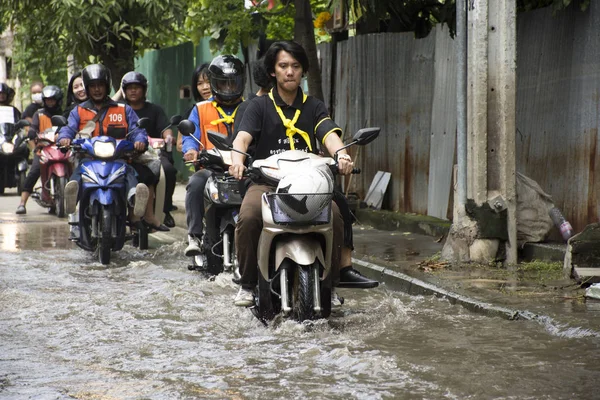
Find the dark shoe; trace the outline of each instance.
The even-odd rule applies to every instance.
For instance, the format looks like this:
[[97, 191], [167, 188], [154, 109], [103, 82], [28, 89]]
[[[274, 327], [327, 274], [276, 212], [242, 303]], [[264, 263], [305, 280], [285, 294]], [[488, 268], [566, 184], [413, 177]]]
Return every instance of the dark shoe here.
[[174, 211], [178, 210], [178, 207], [174, 205], [171, 206], [169, 211]]
[[16, 214], [23, 215], [21, 214], [26, 214], [26, 209], [24, 205], [19, 205], [16, 210]]
[[165, 215], [163, 222], [165, 226], [171, 228], [175, 227], [175, 222], [172, 216], [169, 212], [166, 212]]
[[143, 220], [143, 222], [148, 229], [149, 229], [150, 233], [155, 231], [159, 231], [164, 232], [170, 231], [170, 228], [169, 228], [163, 224], [161, 224], [158, 226], [152, 224], [147, 221]]
[[379, 282], [375, 280], [372, 280], [362, 275], [362, 274], [351, 267], [344, 267], [340, 272], [340, 282], [337, 287], [342, 288], [374, 288], [378, 286]]

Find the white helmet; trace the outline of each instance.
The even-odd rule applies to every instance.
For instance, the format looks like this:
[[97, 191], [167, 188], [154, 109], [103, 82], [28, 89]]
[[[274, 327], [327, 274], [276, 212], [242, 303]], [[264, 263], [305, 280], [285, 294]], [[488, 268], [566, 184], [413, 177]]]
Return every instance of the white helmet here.
[[330, 202], [333, 189], [333, 181], [329, 171], [325, 171], [321, 169], [309, 169], [302, 172], [298, 172], [287, 175], [280, 180], [275, 193], [282, 195], [277, 197], [277, 203], [280, 209], [290, 216], [294, 221], [303, 222], [315, 219]]

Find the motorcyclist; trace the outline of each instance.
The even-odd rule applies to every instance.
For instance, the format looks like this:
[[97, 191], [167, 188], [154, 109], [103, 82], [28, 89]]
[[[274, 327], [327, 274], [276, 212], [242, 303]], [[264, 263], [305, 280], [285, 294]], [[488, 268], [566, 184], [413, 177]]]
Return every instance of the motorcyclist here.
[[[138, 120], [136, 113], [127, 105], [115, 103], [108, 95], [110, 90], [111, 80], [110, 71], [101, 64], [93, 64], [86, 67], [82, 72], [84, 86], [89, 99], [76, 106], [69, 115], [68, 124], [60, 129], [59, 142], [61, 146], [69, 146], [77, 133], [85, 128], [88, 123], [93, 123], [92, 136], [108, 135], [118, 139], [124, 139], [127, 133], [134, 127]], [[148, 187], [143, 183], [138, 183], [136, 176], [137, 171], [141, 182], [154, 180], [154, 175], [146, 166], [135, 164], [126, 164], [126, 192], [130, 205], [134, 204], [133, 214], [135, 218], [140, 217], [145, 213], [148, 197]], [[65, 210], [69, 215], [75, 212], [78, 197], [81, 178], [81, 171], [79, 166], [65, 187]], [[136, 128], [130, 139], [134, 144], [135, 149], [140, 152], [145, 151], [148, 145], [147, 132], [142, 128]], [[132, 200], [135, 195], [135, 202]]]
[[[208, 76], [213, 96], [209, 100], [198, 102], [190, 114], [189, 119], [195, 124], [196, 129], [193, 135], [200, 141], [205, 149], [209, 149], [214, 146], [208, 141], [206, 131], [211, 129], [232, 137], [234, 121], [243, 116], [237, 112], [240, 105], [243, 101], [242, 95], [245, 83], [244, 65], [238, 58], [232, 55], [220, 55], [213, 59], [208, 68]], [[207, 170], [200, 170], [190, 177], [186, 190], [186, 197], [185, 201], [188, 230], [188, 245], [184, 252], [185, 255], [191, 257], [204, 255], [201, 241], [203, 232], [204, 202], [204, 188], [211, 172]], [[183, 152], [185, 161], [196, 161], [201, 149], [197, 142], [191, 137], [183, 137]]]
[[[9, 110], [6, 116], [0, 111], [0, 123], [15, 123], [21, 119], [21, 112], [15, 107], [11, 105], [15, 95], [15, 91], [5, 83], [0, 83], [0, 107], [8, 107], [13, 110]], [[12, 117], [10, 115], [12, 111]]]
[[[58, 86], [52, 85], [44, 87], [42, 91], [42, 108], [38, 109], [34, 114], [28, 132], [28, 137], [30, 141], [36, 141], [38, 133], [42, 132], [47, 129], [52, 127], [51, 117], [55, 115], [62, 115], [62, 107], [63, 92]], [[16, 210], [16, 214], [26, 214], [26, 204], [33, 190], [35, 184], [40, 176], [40, 161], [38, 152], [35, 151], [32, 163], [25, 180], [20, 203]]]
[[[166, 129], [169, 125], [169, 121], [162, 107], [146, 100], [146, 96], [148, 85], [146, 77], [141, 73], [134, 71], [130, 71], [124, 75], [121, 81], [121, 88], [126, 102], [135, 112], [139, 118], [147, 117], [150, 121], [149, 125], [146, 129], [149, 137], [156, 138], [160, 138], [173, 141], [173, 133], [171, 129]], [[164, 169], [166, 183], [164, 207], [163, 208], [165, 213], [164, 224], [167, 227], [174, 227], [175, 223], [170, 213], [172, 202], [172, 198], [175, 188], [177, 171], [175, 167], [172, 152], [162, 150], [160, 156], [160, 163]], [[152, 203], [154, 198], [155, 186], [149, 184], [149, 207], [152, 207]], [[153, 222], [148, 216], [145, 216], [144, 220], [152, 224], [154, 229], [162, 224], [155, 217]], [[160, 175], [160, 167], [158, 170], [153, 172], [158, 173], [157, 182]]]
[[[341, 129], [331, 119], [323, 102], [311, 96], [307, 96], [300, 87], [302, 75], [308, 70], [308, 58], [304, 49], [298, 43], [291, 41], [282, 41], [273, 43], [265, 55], [264, 60], [267, 72], [273, 77], [275, 85], [268, 96], [258, 97], [250, 101], [232, 147], [245, 153], [251, 144], [255, 144], [255, 159], [262, 159], [286, 150], [295, 149], [317, 153], [317, 140], [332, 154], [344, 146], [340, 138]], [[236, 239], [241, 277], [241, 287], [234, 301], [236, 306], [249, 306], [254, 303], [253, 290], [258, 281], [257, 250], [262, 227], [261, 200], [263, 193], [274, 191], [273, 187], [253, 183], [248, 189], [242, 204], [236, 229]], [[333, 244], [332, 267], [334, 287], [341, 281], [363, 287], [375, 287], [378, 283], [361, 275], [350, 266], [341, 269], [341, 254], [344, 236], [344, 223], [338, 207], [333, 201]], [[232, 151], [233, 164], [230, 168], [230, 173], [240, 180], [246, 168], [244, 164], [244, 155]], [[338, 166], [340, 174], [347, 175], [352, 171], [353, 165], [352, 160], [345, 150], [338, 152]]]

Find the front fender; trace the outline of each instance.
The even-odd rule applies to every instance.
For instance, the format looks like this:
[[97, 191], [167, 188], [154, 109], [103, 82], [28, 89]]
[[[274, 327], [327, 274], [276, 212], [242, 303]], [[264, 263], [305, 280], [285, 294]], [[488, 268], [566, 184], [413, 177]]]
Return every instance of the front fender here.
[[92, 192], [90, 196], [89, 203], [92, 204], [96, 201], [103, 205], [111, 205], [115, 203], [119, 202], [119, 193], [115, 190], [98, 188]]
[[298, 264], [303, 265], [312, 265], [316, 259], [324, 266], [326, 265], [321, 244], [315, 238], [304, 235], [293, 235], [277, 241], [275, 251], [275, 269], [278, 270], [286, 257]]

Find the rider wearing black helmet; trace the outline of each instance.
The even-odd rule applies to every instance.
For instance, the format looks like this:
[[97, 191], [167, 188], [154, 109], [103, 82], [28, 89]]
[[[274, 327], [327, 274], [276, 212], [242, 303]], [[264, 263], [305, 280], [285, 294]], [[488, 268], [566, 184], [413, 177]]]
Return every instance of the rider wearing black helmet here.
[[13, 99], [15, 94], [15, 91], [5, 83], [0, 83], [0, 106], [9, 107], [13, 108], [13, 121], [0, 121], [0, 123], [7, 122], [12, 123], [16, 123], [21, 117], [21, 112], [15, 107], [11, 105]]
[[[173, 142], [173, 133], [170, 129], [166, 129], [170, 124], [162, 107], [146, 100], [146, 96], [148, 85], [146, 77], [141, 73], [134, 71], [130, 71], [123, 76], [121, 83], [121, 88], [126, 102], [135, 112], [139, 118], [147, 117], [150, 121], [149, 125], [146, 129], [149, 137], [156, 138], [161, 138]], [[160, 159], [165, 175], [165, 198], [163, 210], [165, 214], [164, 221], [164, 226], [169, 227], [174, 227], [175, 223], [173, 218], [170, 213], [172, 205], [172, 198], [175, 188], [177, 171], [175, 167], [172, 152], [163, 150], [160, 155]], [[151, 185], [149, 186], [150, 192], [149, 199], [151, 203], [154, 195]], [[156, 220], [153, 225], [161, 226], [160, 221]]]
[[[38, 133], [42, 132], [47, 129], [52, 127], [51, 117], [55, 115], [61, 115], [62, 111], [61, 107], [63, 96], [62, 90], [58, 86], [50, 85], [42, 88], [42, 108], [38, 109], [33, 115], [31, 124], [28, 133], [28, 138], [33, 141], [37, 138]], [[25, 214], [26, 210], [25, 206], [34, 188], [34, 186], [40, 176], [40, 162], [38, 153], [35, 151], [32, 163], [25, 180], [20, 203], [15, 214]]]
[[[213, 59], [208, 68], [208, 76], [213, 95], [211, 99], [197, 103], [189, 116], [189, 120], [195, 123], [196, 129], [193, 135], [200, 141], [206, 150], [214, 147], [207, 139], [206, 131], [210, 129], [228, 136], [233, 136], [234, 120], [241, 119], [242, 115], [238, 108], [243, 101], [242, 96], [245, 84], [245, 73], [244, 64], [236, 57], [232, 55], [220, 55]], [[200, 256], [204, 254], [201, 242], [203, 232], [204, 202], [203, 194], [204, 188], [210, 174], [208, 170], [200, 170], [190, 177], [186, 190], [186, 197], [185, 201], [188, 230], [188, 246], [185, 250], [185, 256]], [[196, 161], [200, 149], [198, 144], [192, 137], [183, 137], [183, 152], [185, 161]]]
[[[93, 64], [86, 67], [82, 72], [83, 83], [88, 96], [87, 100], [73, 108], [68, 118], [68, 124], [60, 130], [59, 139], [61, 146], [69, 146], [72, 140], [78, 132], [87, 129], [86, 124], [94, 127], [90, 134], [92, 136], [111, 136], [117, 139], [124, 139], [126, 135], [136, 124], [139, 118], [130, 106], [114, 102], [109, 96], [111, 85], [111, 75], [109, 70], [101, 64]], [[131, 203], [134, 194], [135, 200], [134, 214], [137, 218], [145, 214], [148, 196], [148, 189], [145, 183], [138, 183], [136, 176], [137, 171], [140, 182], [153, 181], [154, 175], [146, 166], [135, 164], [128, 164], [126, 179], [127, 196]], [[68, 214], [74, 213], [76, 206], [81, 177], [81, 170], [77, 168], [65, 188], [65, 207]], [[146, 150], [148, 144], [147, 133], [143, 128], [137, 128], [129, 139], [133, 142], [136, 150], [142, 152]]]

